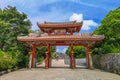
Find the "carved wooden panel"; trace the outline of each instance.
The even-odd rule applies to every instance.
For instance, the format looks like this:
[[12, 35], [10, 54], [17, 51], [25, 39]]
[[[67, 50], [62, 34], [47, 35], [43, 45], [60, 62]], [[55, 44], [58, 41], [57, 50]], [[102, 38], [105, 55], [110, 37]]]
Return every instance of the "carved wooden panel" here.
[[66, 34], [66, 29], [55, 29], [54, 32], [56, 34]]

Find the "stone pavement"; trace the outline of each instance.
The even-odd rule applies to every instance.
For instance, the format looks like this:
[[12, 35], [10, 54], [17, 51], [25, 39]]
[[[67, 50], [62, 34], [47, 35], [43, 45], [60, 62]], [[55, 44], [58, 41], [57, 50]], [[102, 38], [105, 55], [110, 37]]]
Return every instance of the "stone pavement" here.
[[70, 69], [68, 65], [64, 65], [63, 61], [62, 60], [56, 61], [54, 60], [51, 68], [47, 69], [44, 68], [44, 64], [38, 66], [38, 68], [28, 69], [24, 68], [26, 69], [20, 69], [20, 70], [9, 73], [2, 76], [0, 76], [0, 80], [120, 80], [120, 76], [116, 74], [105, 72], [97, 69], [91, 70], [83, 68], [80, 68], [80, 67], [73, 70], [74, 69]]

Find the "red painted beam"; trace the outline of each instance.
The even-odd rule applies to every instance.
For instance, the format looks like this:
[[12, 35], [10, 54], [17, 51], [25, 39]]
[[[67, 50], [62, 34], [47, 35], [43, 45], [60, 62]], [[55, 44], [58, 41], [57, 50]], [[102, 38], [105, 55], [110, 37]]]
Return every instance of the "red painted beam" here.
[[[59, 43], [55, 44], [50, 44], [50, 46], [70, 46], [72, 44], [64, 44]], [[47, 46], [47, 44], [32, 44], [37, 47], [38, 46]], [[86, 44], [74, 44], [74, 46], [86, 46]]]

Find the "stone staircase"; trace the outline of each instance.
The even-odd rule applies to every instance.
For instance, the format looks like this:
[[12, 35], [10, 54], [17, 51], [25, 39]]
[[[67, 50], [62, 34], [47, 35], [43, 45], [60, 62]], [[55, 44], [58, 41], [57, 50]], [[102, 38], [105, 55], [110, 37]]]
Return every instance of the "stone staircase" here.
[[65, 66], [64, 59], [58, 59], [60, 60], [52, 59], [52, 66]]

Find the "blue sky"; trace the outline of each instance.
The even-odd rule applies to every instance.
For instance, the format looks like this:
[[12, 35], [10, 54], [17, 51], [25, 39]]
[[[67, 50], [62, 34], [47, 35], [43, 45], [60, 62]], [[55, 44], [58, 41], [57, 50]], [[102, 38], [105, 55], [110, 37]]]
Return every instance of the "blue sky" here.
[[[44, 23], [42, 22], [46, 21], [55, 21], [55, 22], [59, 21], [61, 22], [66, 21], [70, 21], [77, 20], [78, 22], [80, 21], [84, 21], [81, 32], [91, 32], [97, 28], [100, 24], [101, 21], [106, 15], [109, 11], [114, 9], [120, 6], [120, 0], [0, 0], [0, 8], [2, 8], [2, 9], [8, 5], [15, 6], [17, 7], [18, 11], [26, 13], [28, 16], [28, 17], [32, 23], [33, 24], [32, 27], [33, 30], [37, 30], [38, 28], [36, 24], [36, 22]], [[63, 46], [65, 47], [57, 47], [57, 51], [60, 52], [65, 52], [67, 48], [67, 47]]]

